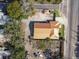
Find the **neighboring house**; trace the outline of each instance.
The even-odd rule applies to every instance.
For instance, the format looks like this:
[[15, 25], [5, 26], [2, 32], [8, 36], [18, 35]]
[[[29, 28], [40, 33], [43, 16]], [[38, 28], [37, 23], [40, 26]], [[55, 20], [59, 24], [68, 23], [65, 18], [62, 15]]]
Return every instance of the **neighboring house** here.
[[1, 3], [8, 3], [12, 1], [13, 0], [0, 0]]
[[7, 15], [6, 9], [7, 5], [8, 4], [14, 0], [0, 0], [0, 45], [1, 45], [9, 39], [4, 38], [4, 34], [3, 36], [4, 30], [4, 26], [7, 21], [8, 23], [9, 18], [10, 19]]
[[51, 39], [59, 39], [59, 28], [61, 28], [61, 26], [59, 22], [57, 21], [48, 21], [45, 23], [34, 23], [34, 28], [33, 39], [48, 39], [46, 38]]
[[4, 41], [3, 32], [4, 32], [3, 27], [4, 24], [3, 19], [3, 14], [0, 9], [0, 45], [2, 45]]
[[3, 34], [4, 32], [4, 26], [5, 24], [9, 19], [6, 14], [5, 16], [3, 12], [1, 11], [3, 10], [0, 10], [0, 45], [3, 45], [4, 42], [6, 42], [6, 39]]

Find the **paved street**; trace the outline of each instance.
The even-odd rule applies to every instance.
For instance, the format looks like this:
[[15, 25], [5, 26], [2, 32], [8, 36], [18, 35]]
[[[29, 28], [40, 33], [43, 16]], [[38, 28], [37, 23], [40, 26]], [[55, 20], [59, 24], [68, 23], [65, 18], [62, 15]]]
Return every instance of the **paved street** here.
[[[34, 8], [39, 9], [58, 9], [59, 8], [59, 4], [33, 4]], [[26, 0], [22, 0], [22, 3], [25, 9], [26, 7], [26, 10], [29, 6], [29, 3], [26, 2]]]
[[[62, 3], [66, 5], [67, 7], [66, 11], [67, 9], [67, 13], [66, 14], [68, 15], [64, 16], [67, 18], [64, 20], [67, 20], [67, 24], [65, 26], [65, 32], [66, 36], [64, 37], [66, 37], [65, 46], [65, 59], [79, 59], [79, 58], [76, 58], [75, 53], [74, 49], [75, 50], [76, 49], [76, 45], [75, 45], [77, 42], [77, 38], [78, 40], [77, 35], [77, 28], [79, 24], [78, 21], [79, 23], [79, 0], [74, 1], [76, 0], [63, 0], [65, 3]], [[65, 10], [63, 8], [62, 10], [65, 12]], [[68, 3], [66, 4], [65, 4], [66, 2]], [[62, 6], [63, 6], [64, 5], [62, 5]], [[67, 54], [67, 52], [68, 52], [68, 53]]]
[[[76, 0], [70, 1], [72, 0], [70, 0], [69, 11], [68, 15], [69, 14], [68, 22], [69, 22], [68, 26], [69, 24], [69, 48], [68, 53], [69, 51], [68, 55], [70, 58], [71, 59], [76, 59], [75, 52], [76, 47], [75, 46], [77, 39], [76, 34], [77, 36], [77, 32], [78, 22], [79, 18], [78, 20], [79, 14], [78, 16], [79, 10], [78, 11], [79, 5], [79, 0], [74, 1]], [[74, 33], [74, 31], [75, 31], [75, 32]]]

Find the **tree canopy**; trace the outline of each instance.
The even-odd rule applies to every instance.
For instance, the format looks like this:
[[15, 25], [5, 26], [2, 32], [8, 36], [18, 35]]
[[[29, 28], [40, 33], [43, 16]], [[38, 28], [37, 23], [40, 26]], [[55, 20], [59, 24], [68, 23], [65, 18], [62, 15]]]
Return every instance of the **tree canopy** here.
[[22, 36], [21, 32], [22, 32], [20, 28], [21, 26], [20, 27], [21, 23], [20, 18], [23, 14], [21, 7], [20, 1], [18, 0], [14, 0], [12, 3], [8, 4], [7, 9], [8, 17], [9, 15], [11, 19], [5, 24], [5, 30], [4, 28], [5, 33], [4, 31], [5, 35], [5, 37], [6, 37], [10, 39], [9, 43], [10, 44], [6, 46], [10, 46], [7, 48], [9, 48], [11, 52], [11, 56], [10, 59], [24, 59], [25, 57], [25, 51], [24, 42], [24, 38]]
[[11, 21], [5, 24], [5, 35], [8, 36], [6, 37], [10, 39], [9, 44], [10, 45], [5, 44], [8, 45], [5, 47], [8, 47], [10, 49], [11, 53], [11, 57], [9, 58], [14, 59], [24, 59], [25, 57], [25, 51], [24, 42], [24, 38], [22, 36], [20, 26], [20, 21], [17, 23], [16, 19], [14, 22], [13, 19]]
[[11, 2], [13, 3], [8, 4], [7, 8], [7, 12], [10, 17], [14, 19], [19, 19], [22, 14], [21, 6], [20, 2], [16, 0], [16, 1]]

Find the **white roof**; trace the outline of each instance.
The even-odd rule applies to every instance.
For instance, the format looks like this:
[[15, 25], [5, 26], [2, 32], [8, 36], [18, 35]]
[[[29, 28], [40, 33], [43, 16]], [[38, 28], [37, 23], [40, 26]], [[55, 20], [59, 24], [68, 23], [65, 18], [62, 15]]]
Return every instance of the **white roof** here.
[[5, 38], [3, 37], [5, 36], [0, 34], [0, 38]]
[[0, 11], [0, 25], [4, 25], [6, 22], [7, 20], [8, 22], [9, 17], [8, 19], [7, 15], [4, 15], [4, 13]]
[[6, 40], [4, 37], [4, 35], [0, 35], [0, 42], [5, 42]]
[[9, 51], [0, 51], [0, 54], [4, 55], [3, 54], [7, 56], [11, 54], [10, 53]]
[[0, 59], [3, 59], [2, 55], [0, 55]]
[[4, 13], [0, 11], [0, 16], [3, 16], [4, 14]]

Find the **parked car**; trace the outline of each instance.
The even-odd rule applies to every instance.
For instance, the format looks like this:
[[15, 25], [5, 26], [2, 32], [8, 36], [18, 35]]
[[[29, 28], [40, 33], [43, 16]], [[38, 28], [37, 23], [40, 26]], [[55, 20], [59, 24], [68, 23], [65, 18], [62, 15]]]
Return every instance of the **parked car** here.
[[35, 51], [33, 54], [36, 58], [38, 55]]
[[51, 49], [45, 49], [45, 51], [43, 52], [46, 58], [47, 59], [53, 59], [52, 53]]

